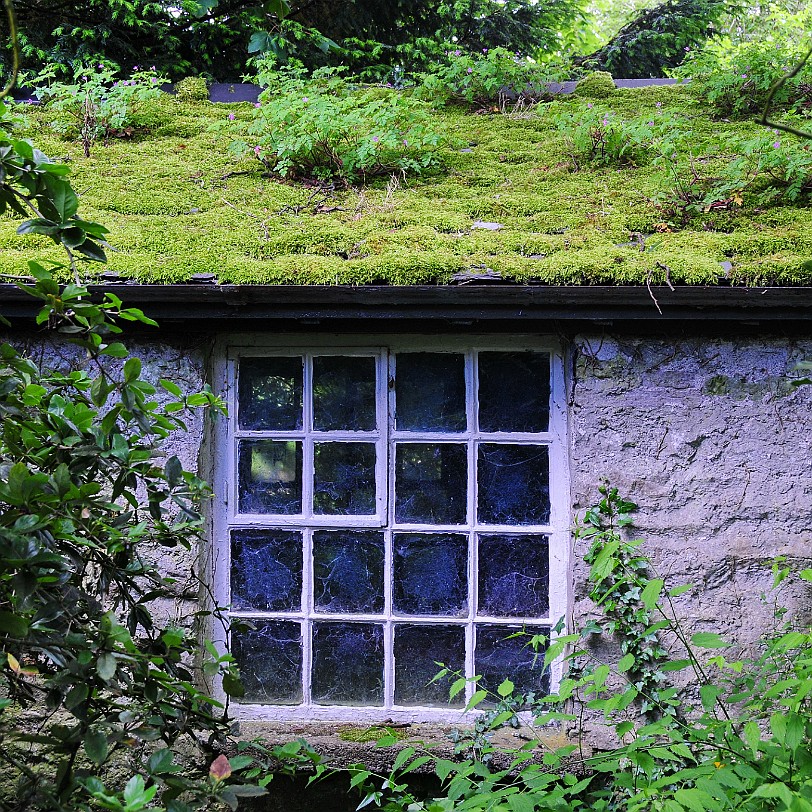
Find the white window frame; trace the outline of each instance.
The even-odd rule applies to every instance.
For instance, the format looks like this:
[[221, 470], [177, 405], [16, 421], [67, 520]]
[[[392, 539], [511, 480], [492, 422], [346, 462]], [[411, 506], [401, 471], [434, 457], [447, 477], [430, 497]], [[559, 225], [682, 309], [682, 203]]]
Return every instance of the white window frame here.
[[[428, 722], [458, 721], [463, 712], [461, 708], [398, 706], [392, 703], [394, 674], [393, 637], [394, 622], [465, 626], [466, 672], [473, 675], [475, 622], [505, 626], [548, 626], [554, 639], [554, 628], [561, 618], [568, 618], [571, 604], [570, 552], [570, 509], [564, 367], [561, 346], [549, 337], [534, 335], [481, 335], [471, 336], [286, 334], [282, 336], [242, 334], [220, 339], [214, 349], [214, 391], [228, 403], [229, 417], [213, 425], [211, 478], [217, 498], [212, 507], [213, 542], [208, 562], [209, 577], [217, 606], [227, 606], [230, 601], [230, 530], [234, 528], [302, 528], [304, 541], [303, 606], [312, 607], [309, 561], [312, 551], [312, 532], [325, 528], [382, 529], [385, 534], [385, 607], [382, 615], [319, 613], [310, 610], [279, 612], [234, 612], [239, 617], [303, 621], [303, 629], [315, 620], [376, 622], [384, 625], [384, 706], [336, 706], [311, 703], [309, 694], [310, 646], [304, 645], [304, 704], [282, 705], [231, 703], [232, 715], [238, 719]], [[237, 496], [237, 439], [268, 436], [303, 440], [303, 511], [310, 495], [307, 471], [318, 432], [253, 432], [236, 429], [237, 403], [236, 369], [239, 357], [308, 354], [373, 355], [377, 358], [377, 432], [328, 432], [330, 440], [374, 440], [377, 448], [377, 513], [369, 516], [327, 516], [239, 514]], [[391, 606], [392, 532], [453, 532], [468, 535], [468, 614], [464, 617], [431, 617], [394, 614]], [[549, 537], [549, 615], [542, 618], [477, 617], [473, 598], [477, 571], [477, 533], [543, 534]], [[425, 442], [454, 442], [468, 445], [467, 523], [460, 525], [407, 524], [394, 522], [394, 498], [387, 503], [388, 494], [394, 494], [394, 443], [398, 441]], [[529, 350], [550, 353], [551, 396], [548, 432], [539, 433], [481, 433], [475, 425], [477, 352]], [[479, 442], [493, 442], [548, 445], [550, 469], [550, 520], [548, 525], [476, 525], [476, 449]], [[456, 433], [396, 431], [394, 425], [394, 389], [389, 385], [395, 352], [465, 352], [467, 431]], [[305, 365], [304, 396], [305, 426], [310, 425], [308, 381], [310, 362]], [[220, 650], [228, 650], [222, 630], [212, 628], [211, 635]], [[554, 665], [550, 676], [553, 686], [561, 680], [560, 669]], [[466, 685], [466, 701], [474, 691], [473, 683]], [[214, 686], [214, 694], [224, 699], [220, 686]], [[389, 422], [383, 421], [386, 401]]]

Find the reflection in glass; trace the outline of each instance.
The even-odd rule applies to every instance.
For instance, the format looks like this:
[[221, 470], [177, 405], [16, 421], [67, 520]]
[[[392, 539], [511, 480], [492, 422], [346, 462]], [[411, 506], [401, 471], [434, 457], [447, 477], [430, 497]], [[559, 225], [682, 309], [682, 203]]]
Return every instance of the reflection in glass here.
[[245, 703], [297, 704], [302, 702], [302, 644], [300, 623], [288, 621], [253, 620], [255, 629], [232, 633], [232, 652], [239, 666], [241, 679], [245, 689], [245, 696], [239, 700]]
[[467, 425], [465, 389], [464, 356], [460, 354], [442, 353], [399, 353], [396, 357], [396, 429], [403, 431], [464, 431]]
[[371, 357], [345, 356], [318, 356], [313, 359], [313, 413], [314, 429], [319, 431], [338, 430], [354, 430], [365, 431], [374, 430], [376, 426], [376, 412], [375, 359]]
[[393, 594], [395, 611], [403, 614], [460, 616], [467, 613], [467, 571], [468, 553], [466, 536], [453, 534], [409, 534], [394, 534], [393, 547]]
[[384, 555], [383, 533], [374, 531], [318, 531], [313, 534], [314, 606], [316, 612], [330, 612], [381, 613], [384, 607], [383, 581]]
[[342, 705], [379, 705], [383, 703], [383, 625], [351, 622], [317, 623], [313, 627], [313, 667], [311, 683], [313, 701], [319, 704]]
[[376, 490], [375, 467], [376, 450], [374, 443], [316, 443], [314, 453], [314, 512], [318, 514], [374, 514], [376, 509]]
[[476, 629], [475, 672], [482, 677], [478, 687], [494, 692], [506, 678], [513, 682], [517, 693], [534, 691], [538, 695], [546, 695], [549, 691], [549, 672], [544, 667], [544, 658], [545, 646], [540, 646], [536, 652], [528, 645], [533, 635], [543, 635], [548, 638], [550, 629], [541, 627], [498, 626], [478, 625]]
[[297, 514], [302, 512], [302, 443], [297, 441], [276, 440], [239, 440], [238, 453], [239, 483], [239, 510], [244, 513]]
[[547, 445], [482, 444], [478, 448], [478, 520], [482, 523], [510, 525], [548, 524], [550, 515], [549, 480], [549, 457]]
[[396, 449], [395, 494], [395, 513], [397, 522], [416, 522], [436, 524], [460, 524], [465, 522], [467, 511], [467, 450], [465, 444], [397, 443]]
[[242, 358], [239, 363], [238, 408], [240, 429], [252, 430], [296, 430], [302, 428], [303, 359], [298, 357]]
[[479, 357], [479, 427], [481, 431], [494, 432], [538, 432], [547, 431], [549, 422], [550, 383], [550, 363], [548, 354], [536, 352], [480, 352]]
[[236, 609], [280, 611], [301, 609], [302, 565], [302, 534], [297, 531], [254, 529], [232, 530], [231, 579], [232, 607]]
[[395, 703], [408, 706], [451, 707], [460, 707], [464, 705], [464, 692], [459, 693], [453, 700], [449, 700], [449, 681], [444, 679], [430, 682], [440, 670], [438, 663], [442, 663], [451, 670], [464, 671], [464, 628], [457, 626], [396, 624], [394, 633]]
[[548, 537], [539, 535], [480, 535], [478, 557], [478, 615], [513, 617], [545, 617], [549, 610], [549, 574]]

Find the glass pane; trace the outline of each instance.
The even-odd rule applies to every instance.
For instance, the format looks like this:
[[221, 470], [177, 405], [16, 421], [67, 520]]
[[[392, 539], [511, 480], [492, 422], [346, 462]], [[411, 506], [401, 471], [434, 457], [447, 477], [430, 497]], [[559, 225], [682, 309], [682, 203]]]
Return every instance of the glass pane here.
[[481, 444], [478, 451], [478, 519], [480, 523], [512, 525], [525, 525], [548, 524], [550, 515], [549, 480], [549, 456], [547, 446], [533, 445]]
[[450, 353], [401, 353], [396, 356], [396, 426], [397, 430], [426, 431], [464, 431], [467, 427], [465, 393], [464, 356]]
[[302, 702], [302, 644], [300, 623], [287, 621], [252, 621], [255, 629], [232, 633], [232, 652], [239, 666], [241, 678], [245, 689], [245, 695], [240, 702], [252, 703], [297, 704]]
[[377, 624], [361, 623], [315, 623], [313, 629], [313, 653], [312, 698], [316, 704], [346, 705], [379, 705], [383, 703], [383, 627]]
[[232, 606], [236, 609], [249, 609], [274, 611], [297, 610], [301, 609], [302, 567], [302, 534], [294, 531], [246, 529], [232, 531], [231, 583], [232, 591]]
[[238, 407], [240, 428], [252, 430], [296, 430], [302, 428], [303, 359], [299, 357], [276, 357], [272, 358], [242, 358], [239, 364]]
[[316, 443], [314, 453], [314, 512], [318, 514], [374, 514], [376, 510], [375, 447], [374, 443]]
[[460, 524], [465, 522], [467, 511], [467, 450], [464, 444], [441, 444], [415, 443], [396, 445], [395, 506], [396, 521], [438, 524]]
[[480, 615], [515, 617], [542, 617], [547, 615], [549, 610], [549, 565], [547, 536], [499, 535], [481, 535], [479, 539], [478, 574], [478, 611]]
[[316, 612], [338, 612], [381, 613], [384, 607], [383, 580], [384, 554], [383, 533], [347, 530], [343, 531], [321, 531], [313, 534], [314, 585], [314, 604]]
[[437, 663], [441, 662], [451, 670], [464, 672], [465, 653], [464, 628], [455, 626], [396, 624], [395, 629], [394, 644], [395, 676], [395, 703], [401, 705], [442, 706], [461, 707], [464, 703], [464, 691], [457, 695], [454, 700], [449, 700], [449, 688], [453, 679], [442, 679], [431, 683], [432, 678], [441, 670]]
[[479, 356], [479, 427], [481, 431], [496, 432], [536, 432], [547, 431], [549, 422], [550, 382], [550, 363], [548, 354], [535, 352], [481, 352]]
[[297, 514], [302, 513], [302, 443], [297, 441], [250, 440], [239, 442], [238, 455], [239, 479], [239, 510], [244, 513]]
[[374, 430], [376, 426], [375, 359], [368, 357], [318, 356], [313, 359], [313, 417], [315, 430]]
[[[516, 692], [526, 693], [532, 691], [541, 696], [546, 695], [549, 691], [549, 673], [544, 667], [544, 647], [540, 646], [536, 652], [528, 645], [533, 635], [549, 635], [549, 628], [539, 628], [478, 625], [476, 629], [475, 672], [482, 677], [478, 687], [494, 692], [505, 679], [510, 679], [514, 684]], [[519, 632], [525, 632], [517, 637], [510, 637]]]
[[465, 615], [468, 609], [467, 570], [468, 553], [466, 536], [445, 534], [395, 534], [393, 544], [393, 591], [395, 611], [403, 614], [459, 616]]

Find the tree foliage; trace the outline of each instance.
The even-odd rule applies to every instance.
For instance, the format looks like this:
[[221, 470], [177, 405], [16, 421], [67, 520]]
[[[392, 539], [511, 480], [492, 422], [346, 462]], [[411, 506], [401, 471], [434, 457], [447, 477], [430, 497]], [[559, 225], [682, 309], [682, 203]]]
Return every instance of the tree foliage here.
[[638, 78], [661, 77], [670, 69], [680, 65], [690, 51], [703, 45], [714, 32], [714, 27], [724, 15], [732, 10], [733, 4], [727, 0], [665, 0], [656, 6], [642, 10], [604, 46], [590, 55], [578, 58], [575, 62], [591, 70], [606, 70], [616, 78]]

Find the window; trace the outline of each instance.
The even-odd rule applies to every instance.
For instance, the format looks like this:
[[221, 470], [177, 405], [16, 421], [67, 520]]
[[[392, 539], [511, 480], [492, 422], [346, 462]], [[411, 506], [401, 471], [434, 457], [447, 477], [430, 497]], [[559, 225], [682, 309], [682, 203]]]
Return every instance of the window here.
[[227, 498], [217, 524], [219, 595], [239, 622], [229, 641], [247, 687], [242, 710], [257, 706], [282, 716], [355, 717], [360, 706], [383, 718], [441, 718], [464, 706], [473, 686], [449, 702], [447, 682], [431, 682], [441, 662], [468, 675], [481, 674], [483, 686], [493, 689], [507, 676], [522, 690], [546, 690], [550, 681], [541, 661], [517, 632], [546, 635], [566, 610], [567, 505], [561, 363], [553, 348], [536, 340], [468, 341], [447, 338], [349, 341], [333, 339], [307, 345], [230, 346], [224, 372], [231, 410], [220, 450], [228, 462], [218, 481]]

